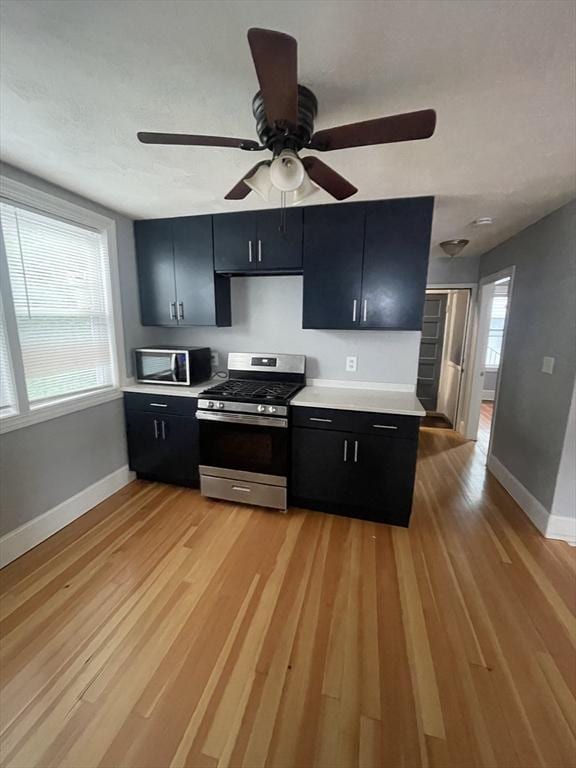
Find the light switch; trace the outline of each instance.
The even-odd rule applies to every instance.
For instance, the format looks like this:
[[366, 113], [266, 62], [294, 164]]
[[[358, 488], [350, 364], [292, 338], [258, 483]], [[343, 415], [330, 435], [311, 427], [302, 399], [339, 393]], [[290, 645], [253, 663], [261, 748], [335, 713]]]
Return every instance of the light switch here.
[[541, 371], [547, 374], [553, 374], [555, 359], [554, 357], [544, 356], [542, 360], [542, 364]]
[[355, 356], [348, 356], [346, 359], [346, 371], [349, 372], [356, 372], [357, 370], [357, 357]]

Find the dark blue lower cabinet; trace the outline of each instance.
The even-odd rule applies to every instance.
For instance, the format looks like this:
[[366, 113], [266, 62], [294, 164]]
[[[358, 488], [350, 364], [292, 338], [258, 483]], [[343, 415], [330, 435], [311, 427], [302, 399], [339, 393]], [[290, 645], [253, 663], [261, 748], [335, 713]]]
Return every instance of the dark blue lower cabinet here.
[[126, 422], [129, 462], [130, 469], [138, 474], [139, 478], [193, 487], [199, 487], [198, 462], [198, 427], [195, 415], [191, 414], [185, 415], [163, 412], [134, 410], [126, 403]]
[[291, 498], [292, 505], [358, 518], [403, 526], [408, 526], [411, 513], [418, 440], [394, 438], [356, 432], [347, 432], [322, 428], [294, 427], [292, 431]]

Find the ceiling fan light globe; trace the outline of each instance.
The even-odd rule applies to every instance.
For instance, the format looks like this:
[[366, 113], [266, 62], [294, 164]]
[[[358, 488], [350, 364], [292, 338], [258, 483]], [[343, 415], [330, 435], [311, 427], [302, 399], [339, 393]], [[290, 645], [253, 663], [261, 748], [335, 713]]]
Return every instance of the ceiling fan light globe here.
[[292, 203], [293, 205], [297, 205], [318, 191], [321, 188], [310, 179], [307, 173], [305, 173], [303, 182], [294, 192]]
[[252, 176], [244, 180], [244, 182], [250, 189], [258, 194], [264, 201], [269, 202], [273, 187], [271, 179], [270, 169], [270, 165], [261, 165]]
[[270, 178], [273, 186], [282, 192], [292, 192], [298, 189], [302, 184], [306, 175], [304, 167], [296, 153], [291, 150], [283, 150], [273, 161], [270, 167]]

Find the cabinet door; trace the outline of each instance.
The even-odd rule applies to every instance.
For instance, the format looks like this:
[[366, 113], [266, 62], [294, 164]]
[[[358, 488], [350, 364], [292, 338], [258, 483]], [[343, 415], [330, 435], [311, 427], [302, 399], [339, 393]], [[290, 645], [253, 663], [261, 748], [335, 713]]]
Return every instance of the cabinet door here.
[[141, 319], [143, 325], [154, 325], [173, 326], [177, 325], [176, 312], [176, 299], [172, 234], [172, 226], [170, 220], [135, 221], [135, 237], [140, 297]]
[[362, 291], [361, 326], [365, 328], [377, 328], [403, 330], [421, 330], [425, 293], [433, 207], [433, 198], [415, 198], [370, 203], [366, 204], [366, 225]]
[[195, 417], [191, 417], [130, 411], [126, 413], [129, 460], [130, 469], [142, 475], [151, 476], [165, 482], [179, 482], [198, 486], [198, 438], [197, 421]]
[[126, 411], [126, 418], [129, 464], [131, 470], [143, 475], [157, 475], [164, 464], [165, 450], [165, 444], [161, 437], [161, 423], [162, 419], [159, 414], [143, 412], [132, 412]]
[[203, 326], [216, 325], [223, 320], [221, 309], [217, 302], [217, 281], [222, 281], [226, 283], [229, 304], [229, 279], [224, 277], [216, 277], [214, 273], [212, 226], [212, 216], [198, 216], [173, 219], [172, 225], [175, 269], [178, 324], [182, 326]]
[[196, 418], [172, 415], [161, 416], [160, 435], [163, 443], [162, 466], [158, 474], [160, 474], [169, 481], [190, 483], [195, 485], [199, 485], [198, 472], [198, 426]]
[[317, 206], [304, 209], [303, 311], [303, 327], [322, 329], [347, 329], [359, 327], [364, 233], [365, 204], [348, 204], [335, 206]]
[[407, 525], [411, 510], [417, 449], [417, 441], [390, 438], [368, 435], [354, 435], [351, 448], [355, 472], [356, 504], [370, 512], [369, 517], [396, 524]]
[[354, 504], [356, 490], [354, 479], [355, 467], [352, 462], [353, 437], [350, 433], [304, 428], [294, 428], [292, 432], [292, 471], [291, 488], [292, 494], [299, 499], [335, 504]]
[[254, 271], [258, 268], [256, 248], [256, 214], [252, 212], [243, 212], [239, 213], [223, 214], [213, 216], [214, 244], [214, 264], [216, 271], [241, 273]]
[[281, 211], [278, 209], [258, 212], [257, 219], [256, 262], [258, 270], [298, 271], [302, 269], [303, 210], [291, 208], [285, 210], [286, 220], [285, 231], [281, 231]]

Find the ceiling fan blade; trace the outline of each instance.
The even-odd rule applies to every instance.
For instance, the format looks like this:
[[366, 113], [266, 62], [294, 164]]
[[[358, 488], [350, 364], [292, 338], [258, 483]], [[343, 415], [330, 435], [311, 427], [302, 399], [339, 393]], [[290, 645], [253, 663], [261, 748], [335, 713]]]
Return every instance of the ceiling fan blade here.
[[355, 194], [358, 190], [343, 177], [316, 157], [305, 157], [302, 161], [310, 179], [338, 200], [343, 200]]
[[260, 166], [269, 164], [269, 161], [261, 161], [251, 168], [238, 182], [226, 195], [224, 199], [231, 200], [238, 200], [243, 199], [252, 191], [250, 187], [245, 184], [245, 179], [250, 178]]
[[256, 141], [245, 139], [200, 135], [147, 132], [139, 132], [137, 135], [140, 142], [147, 144], [198, 146], [229, 147], [253, 151], [264, 149]]
[[258, 28], [251, 28], [248, 32], [248, 39], [261, 91], [268, 123], [272, 126], [276, 123], [290, 123], [296, 127], [298, 123], [297, 43], [294, 38], [284, 33]]
[[322, 151], [328, 151], [347, 148], [423, 139], [431, 137], [434, 133], [436, 122], [436, 112], [432, 109], [427, 109], [340, 126], [320, 131], [314, 134], [310, 143], [310, 148]]

